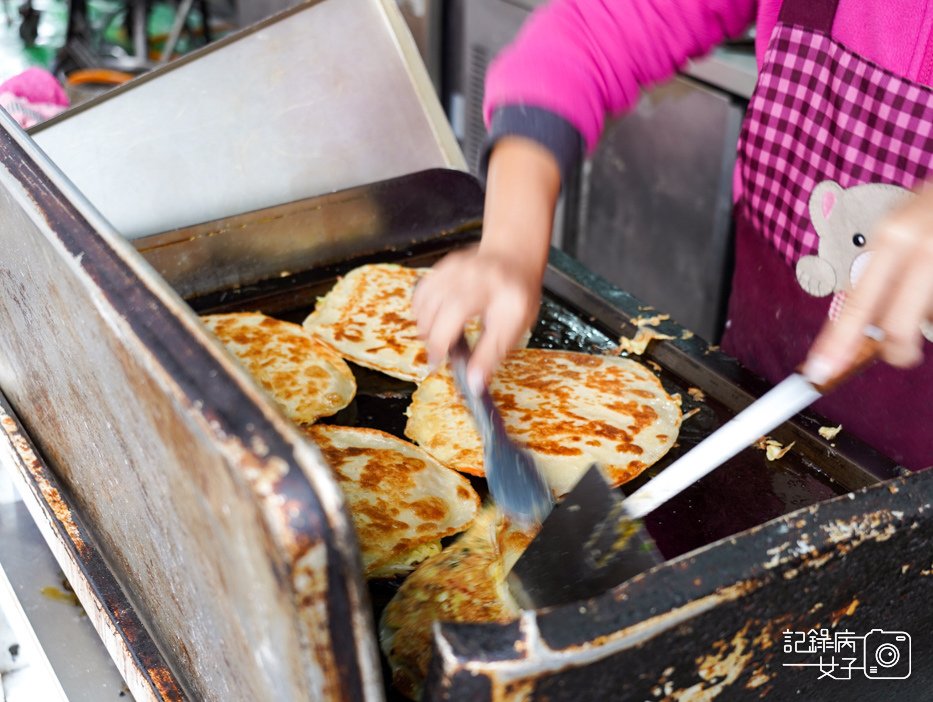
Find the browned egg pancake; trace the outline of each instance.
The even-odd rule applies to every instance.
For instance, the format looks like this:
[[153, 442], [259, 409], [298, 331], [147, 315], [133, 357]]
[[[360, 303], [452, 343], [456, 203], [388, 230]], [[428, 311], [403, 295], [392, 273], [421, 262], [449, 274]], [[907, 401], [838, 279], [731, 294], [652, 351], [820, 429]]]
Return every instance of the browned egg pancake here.
[[404, 694], [413, 699], [419, 699], [422, 684], [427, 674], [432, 648], [432, 630], [434, 621], [453, 622], [508, 622], [518, 617], [520, 610], [508, 591], [505, 574], [530, 541], [531, 536], [497, 524], [497, 512], [488, 506], [479, 515], [471, 528], [439, 554], [427, 560], [409, 576], [384, 610], [380, 623], [380, 643], [392, 669], [393, 683]]
[[339, 354], [307, 333], [301, 326], [275, 319], [259, 313], [231, 313], [202, 316], [202, 321], [281, 407], [289, 418], [299, 423], [312, 423], [321, 417], [332, 415], [350, 403], [356, 391], [355, 379], [349, 367]]
[[[426, 348], [419, 338], [410, 304], [415, 284], [429, 269], [410, 268], [394, 264], [370, 264], [356, 268], [340, 279], [326, 295], [318, 300], [315, 310], [302, 323], [308, 331], [337, 350], [341, 355], [359, 365], [374, 369], [403, 380], [420, 381], [429, 371]], [[478, 332], [478, 323], [471, 323], [466, 331], [472, 339]]]
[[[668, 395], [651, 370], [627, 358], [538, 349], [525, 349], [511, 352], [493, 378], [489, 388], [511, 437], [528, 448], [556, 496], [568, 493], [591, 464], [597, 462], [614, 487], [635, 477], [667, 452], [677, 437], [681, 419], [680, 404]], [[412, 396], [405, 433], [443, 464], [467, 474], [484, 475], [482, 445], [474, 424], [455, 387], [449, 368], [443, 368], [426, 377]]]
[[467, 529], [473, 521], [479, 508], [479, 498], [468, 481], [456, 472], [443, 466], [415, 445], [378, 430], [319, 424], [305, 429], [333, 470], [344, 495], [360, 542], [365, 576], [369, 578], [384, 578], [409, 573], [417, 563], [441, 551], [440, 540]]

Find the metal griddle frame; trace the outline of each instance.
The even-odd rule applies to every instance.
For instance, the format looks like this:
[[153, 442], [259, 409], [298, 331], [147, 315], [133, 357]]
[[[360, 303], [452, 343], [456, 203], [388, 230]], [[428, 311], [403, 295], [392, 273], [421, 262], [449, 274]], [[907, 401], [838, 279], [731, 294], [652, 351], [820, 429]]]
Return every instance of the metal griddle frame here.
[[[912, 475], [851, 437], [840, 436], [833, 447], [815, 433], [822, 421], [803, 414], [773, 434], [781, 441], [797, 440], [793, 454], [823, 476], [837, 494], [871, 485], [861, 493], [817, 504], [672, 560], [595, 600], [552, 611], [528, 613], [511, 625], [441, 626], [437, 629], [434, 664], [425, 694], [428, 699], [512, 699], [528, 693], [555, 699], [625, 699], [658, 688], [726, 685], [732, 698], [790, 689], [773, 674], [780, 669], [773, 642], [779, 641], [781, 628], [825, 624], [828, 612], [840, 613], [850, 628], [933, 629], [928, 603], [933, 595], [929, 544], [933, 538], [933, 472]], [[475, 181], [460, 172], [430, 171], [136, 241], [139, 252], [196, 311], [254, 308], [283, 313], [310, 305], [314, 294], [341, 273], [365, 261], [390, 260], [425, 264], [454, 247], [477, 239], [483, 198]], [[108, 575], [107, 553], [88, 568], [100, 525], [88, 523], [86, 540], [73, 527], [84, 529], [80, 503], [73, 500], [7, 407], [4, 428], [37, 512], [70, 550], [59, 561], [78, 565], [68, 572], [84, 582], [82, 603], [92, 602], [112, 635], [129, 654], [114, 653], [136, 693], [148, 699], [181, 699], [192, 681], [177, 679], [160, 655], [160, 642], [123, 624], [147, 621], [146, 611], [137, 617], [117, 578]], [[546, 297], [591, 326], [594, 339], [635, 333], [630, 319], [650, 312], [630, 296], [606, 284], [558, 252], [553, 252], [545, 279]], [[662, 375], [703, 390], [711, 401], [735, 413], [764, 389], [764, 383], [694, 337], [655, 344], [644, 357], [663, 366]], [[5, 142], [13, 157], [4, 163], [26, 188], [40, 195], [40, 211], [51, 211], [76, 196], [31, 166], [12, 141]], [[933, 646], [914, 633], [915, 677], [899, 689], [906, 694], [927, 689], [933, 673]], [[720, 656], [737, 651], [750, 653], [731, 662], [726, 680], [704, 678], [699, 655]], [[97, 219], [87, 225], [78, 212], [68, 241], [92, 241]], [[221, 363], [215, 382], [243, 386], [240, 376]], [[794, 690], [819, 694], [809, 678], [793, 677]], [[90, 251], [77, 259], [86, 270], [98, 263]], [[358, 653], [343, 649], [335, 662], [342, 671], [346, 656], [356, 659]], [[130, 322], [153, 311], [126, 308]], [[659, 329], [676, 337], [681, 328], [667, 321]], [[865, 687], [855, 682], [844, 689], [847, 698]], [[105, 267], [96, 283], [110, 290]], [[26, 426], [42, 426], [35, 416], [22, 417]]]
[[[425, 694], [427, 699], [469, 700], [514, 698], [529, 688], [549, 699], [577, 699], [598, 693], [593, 699], [613, 698], [613, 683], [590, 686], [587, 669], [609, 637], [625, 640], [627, 627], [637, 627], [649, 614], [732, 588], [719, 602], [723, 611], [708, 613], [728, 621], [760, 597], [773, 597], [763, 578], [743, 581], [738, 575], [762, 568], [748, 544], [766, 542], [765, 552], [782, 549], [790, 534], [815, 542], [821, 557], [831, 561], [842, 551], [822, 538], [827, 553], [820, 550], [819, 509], [837, 515], [851, 508], [843, 501], [819, 501], [911, 473], [851, 436], [841, 435], [830, 443], [817, 433], [828, 422], [810, 412], [799, 415], [772, 433], [781, 443], [795, 442], [792, 452], [779, 463], [819, 476], [821, 491], [807, 496], [809, 514], [804, 518], [781, 517], [794, 508], [785, 506], [749, 524], [727, 525], [725, 533], [696, 533], [693, 539], [667, 539], [668, 570], [641, 576], [601, 598], [617, 605], [627, 589], [639, 596], [674, 574], [672, 603], [654, 593], [645, 607], [625, 607], [613, 615], [604, 602], [567, 607], [508, 626], [441, 625], [437, 633], [434, 666]], [[477, 240], [481, 224], [482, 193], [470, 175], [438, 169], [137, 241], [140, 250], [200, 313], [256, 309], [299, 322], [336, 277], [365, 262], [395, 261], [410, 265], [428, 265], [449, 250]], [[544, 282], [546, 309], [532, 342], [546, 346], [559, 326], [557, 346], [599, 351], [614, 337], [636, 333], [632, 319], [655, 311], [596, 276], [558, 250], [552, 251]], [[670, 320], [658, 328], [675, 339], [651, 344], [642, 360], [656, 362], [668, 390], [681, 392], [686, 407], [700, 406], [717, 425], [740, 410], [769, 388], [764, 381]], [[330, 208], [334, 213], [326, 222], [353, 221], [353, 237], [314, 236], [314, 226]], [[675, 509], [648, 519], [649, 530], [690, 530], [690, 519], [674, 519]], [[216, 274], [179, 263], [198, 260], [201, 246], [224, 252]], [[627, 488], [641, 485], [702, 436], [695, 436]], [[751, 448], [732, 461], [754, 471], [765, 463], [761, 452]], [[527, 653], [545, 632], [552, 638], [550, 660]], [[769, 665], [774, 655], [763, 651], [745, 664], [742, 676], [751, 677], [756, 666]], [[370, 588], [377, 614], [394, 589], [375, 586]], [[628, 683], [618, 688], [619, 700], [646, 693], [647, 686]], [[264, 252], [233, 262], [238, 241]], [[791, 621], [795, 614], [784, 614], [762, 624], [762, 632], [775, 638], [774, 621]], [[376, 409], [367, 426], [393, 430]], [[280, 271], [259, 266], [275, 260], [301, 263]], [[929, 500], [929, 476], [925, 476], [926, 487], [901, 498]], [[697, 404], [684, 391], [688, 387], [701, 388], [707, 400]], [[890, 493], [875, 487], [870, 500], [883, 505]], [[675, 504], [689, 515], [695, 495]], [[817, 588], [818, 596], [833, 601], [843, 595]], [[715, 482], [704, 489], [702, 482], [690, 490], [708, 494], [717, 490]], [[678, 628], [688, 617], [681, 612], [670, 615]], [[900, 531], [915, 548], [919, 535]], [[359, 385], [362, 395], [370, 378], [363, 372]], [[664, 635], [654, 642], [657, 650], [664, 650]], [[388, 397], [397, 398], [398, 388], [390, 385]], [[859, 565], [862, 579], [871, 559]], [[774, 602], [787, 605], [779, 592]], [[736, 631], [748, 631], [746, 620]], [[705, 546], [724, 536], [729, 540]], [[771, 518], [771, 525], [755, 526]], [[731, 472], [729, 463], [719, 473]], [[720, 578], [707, 578], [715, 570]]]

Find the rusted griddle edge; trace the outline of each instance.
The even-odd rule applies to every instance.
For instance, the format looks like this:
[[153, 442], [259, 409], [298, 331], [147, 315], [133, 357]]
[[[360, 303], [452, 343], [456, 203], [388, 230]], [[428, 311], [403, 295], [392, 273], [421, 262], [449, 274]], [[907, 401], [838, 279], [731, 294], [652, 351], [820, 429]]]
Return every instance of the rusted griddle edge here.
[[[523, 612], [521, 619], [508, 624], [435, 624], [433, 657], [424, 699], [449, 700], [523, 699], [536, 690], [536, 680], [555, 676], [546, 685], [566, 685], [556, 680], [569, 671], [578, 684], [586, 684], [587, 668], [651, 643], [660, 650], [662, 666], [643, 651], [638, 656], [646, 668], [664, 668], [673, 661], [663, 655], [666, 634], [696, 642], [710, 632], [744, 639], [741, 645], [754, 653], [769, 650], [787, 626], [839, 620], [857, 610], [859, 593], [874, 587], [875, 601], [888, 601], [893, 612], [904, 605], [903, 583], [879, 582], [874, 566], [886, 551], [897, 560], [885, 565], [914, 586], [912, 602], [927, 620], [923, 627], [933, 624], [929, 600], [916, 597], [918, 591], [933, 593], [933, 474], [932, 470], [884, 482], [789, 514], [666, 563], [588, 601], [537, 612]], [[775, 589], [795, 590], [799, 609], [777, 615], [763, 610], [789, 604], [772, 602], [770, 592]], [[634, 671], [613, 666], [615, 683], [628, 680], [636, 692], [646, 696], [658, 681], [638, 679]], [[767, 671], [745, 668], [742, 682], [755, 690], [754, 677]], [[552, 699], [573, 699], [587, 688], [565, 688]], [[925, 630], [922, 650], [930, 654], [933, 632]], [[922, 675], [933, 676], [933, 660], [924, 661]], [[770, 667], [772, 652], [752, 661]], [[704, 651], [692, 647], [688, 661], [699, 660]], [[821, 613], [811, 608], [811, 599], [820, 603]], [[868, 568], [852, 569], [853, 560]], [[731, 671], [732, 682], [738, 681], [738, 671]], [[861, 623], [884, 626], [880, 620]], [[761, 633], [748, 632], [753, 623]]]
[[136, 700], [174, 701], [188, 699], [178, 678], [172, 671], [98, 549], [91, 535], [73, 506], [72, 501], [44, 461], [14, 414], [6, 397], [0, 394], [0, 423], [3, 435], [2, 450], [3, 462], [16, 483], [23, 500], [71, 586]]
[[[224, 295], [231, 290], [249, 286], [264, 287], [301, 286], [303, 271], [394, 250], [407, 252], [440, 237], [453, 237], [470, 230], [480, 229], [484, 197], [478, 181], [469, 174], [449, 169], [435, 168], [231, 216], [133, 240], [133, 245], [185, 299]], [[220, 261], [211, 248], [223, 239], [224, 254]], [[309, 216], [326, 212], [326, 221], [307, 222]], [[274, 241], [269, 249], [256, 249], [256, 241]], [[210, 270], [200, 270], [197, 265], [206, 258], [212, 262]], [[364, 212], [368, 227], [361, 226], [359, 212]]]
[[[767, 382], [700, 338], [693, 335], [675, 321], [663, 320], [655, 329], [674, 338], [651, 342], [642, 358], [652, 360], [737, 413], [771, 388]], [[829, 441], [819, 435], [818, 429], [830, 423], [814, 412], [805, 411], [773, 431], [773, 436], [786, 445], [795, 440], [794, 450], [803, 455], [844, 488], [854, 490], [883, 480], [910, 474], [908, 470], [855, 437], [845, 433]], [[658, 313], [630, 294], [617, 288], [562, 252], [552, 249], [544, 283], [547, 290], [575, 308], [584, 318], [597, 321], [615, 333], [631, 337], [638, 331], [633, 319]]]
[[[0, 165], [18, 181], [47, 225], [42, 228], [51, 243], [62, 252], [99, 306], [108, 305], [108, 323], [122, 325], [116, 331], [149, 366], [155, 381], [167, 389], [243, 473], [232, 477], [246, 482], [257, 495], [270, 543], [277, 544], [276, 575], [293, 598], [297, 612], [310, 611], [312, 603], [301, 589], [308, 581], [306, 569], [323, 544], [327, 563], [326, 612], [334, 669], [323, 671], [334, 700], [381, 699], [378, 656], [368, 611], [368, 594], [363, 586], [361, 560], [354, 530], [331, 473], [294, 430], [264, 402], [256, 389], [197, 324], [185, 319], [191, 313], [172, 291], [152, 283], [151, 273], [110, 245], [73, 202], [84, 200], [9, 118], [0, 121]], [[296, 620], [308, 656], [314, 656], [314, 627]], [[325, 505], [316, 488], [324, 487], [331, 499]]]

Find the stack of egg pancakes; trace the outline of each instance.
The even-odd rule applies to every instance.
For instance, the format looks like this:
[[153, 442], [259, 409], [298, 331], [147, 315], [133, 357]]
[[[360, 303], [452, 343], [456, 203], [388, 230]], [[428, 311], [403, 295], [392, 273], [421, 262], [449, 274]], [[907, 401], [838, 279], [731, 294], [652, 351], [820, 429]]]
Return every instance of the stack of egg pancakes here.
[[268, 392], [288, 417], [297, 423], [318, 446], [341, 487], [359, 539], [365, 575], [370, 578], [392, 577], [410, 572], [417, 563], [441, 550], [441, 539], [469, 528], [479, 508], [479, 498], [467, 479], [441, 464], [415, 445], [379, 430], [313, 423], [348, 406], [357, 390], [353, 373], [340, 355], [297, 325], [253, 312], [204, 316], [202, 320], [254, 379]]
[[[382, 643], [400, 690], [414, 696], [425, 672], [432, 620], [483, 621], [508, 619], [518, 613], [504, 586], [503, 558], [513, 562], [532, 536], [517, 534], [499, 519], [495, 510], [485, 510], [477, 522], [479, 498], [466, 476], [484, 476], [481, 440], [446, 367], [431, 370], [410, 309], [414, 286], [429, 271], [390, 264], [368, 264], [348, 272], [323, 296], [301, 326], [285, 323], [279, 353], [273, 340], [225, 340], [218, 317], [241, 318], [251, 325], [274, 324], [245, 315], [218, 315], [204, 319], [292, 419], [301, 425], [331, 467], [344, 493], [360, 541], [365, 573], [371, 579], [410, 575], [383, 614]], [[531, 452], [556, 497], [567, 493], [592, 463], [598, 463], [612, 486], [631, 480], [664, 455], [677, 439], [681, 418], [679, 402], [667, 394], [655, 374], [635, 361], [617, 356], [539, 349], [512, 350], [489, 385], [510, 435]], [[353, 400], [352, 366], [359, 366], [417, 384], [406, 412], [405, 440], [371, 428], [334, 426], [328, 418]], [[297, 402], [284, 367], [292, 367], [291, 378], [304, 383], [309, 397]], [[508, 553], [501, 552], [502, 534], [510, 534]], [[471, 324], [467, 337], [477, 338], [479, 324]], [[448, 544], [449, 537], [472, 527], [471, 531]], [[464, 549], [482, 554], [464, 559]], [[308, 341], [295, 342], [296, 333]]]

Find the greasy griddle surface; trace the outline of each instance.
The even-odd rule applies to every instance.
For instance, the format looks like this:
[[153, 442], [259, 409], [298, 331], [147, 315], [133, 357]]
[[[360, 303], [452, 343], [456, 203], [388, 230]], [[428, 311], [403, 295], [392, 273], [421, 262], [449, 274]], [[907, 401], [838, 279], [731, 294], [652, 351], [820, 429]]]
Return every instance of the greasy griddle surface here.
[[[754, 526], [772, 518], [847, 491], [793, 450], [777, 461], [767, 461], [764, 451], [750, 447], [646, 517], [645, 522], [661, 553], [668, 559]], [[340, 264], [282, 281], [274, 281], [189, 301], [198, 313], [256, 310], [284, 320], [300, 323], [312, 311], [316, 297], [327, 292], [338, 276], [356, 265]], [[359, 389], [351, 405], [332, 417], [319, 420], [324, 423], [377, 428], [404, 439], [405, 412], [416, 385], [350, 363]], [[602, 328], [596, 320], [585, 320], [562, 301], [545, 294], [539, 317], [529, 343], [531, 347], [601, 353], [613, 350], [619, 331]], [[658, 374], [667, 392], [681, 395], [684, 415], [696, 407], [700, 410], [682, 423], [678, 440], [666, 456], [640, 476], [620, 489], [628, 495], [735, 415], [711, 397], [698, 402], [687, 391], [690, 386], [664, 368]], [[370, 595], [376, 621], [402, 581], [370, 582]], [[390, 685], [391, 676], [383, 659], [388, 701], [404, 699]], [[409, 259], [409, 265], [428, 265], [437, 254]], [[471, 477], [471, 482], [484, 499], [487, 493], [484, 480]]]
[[[792, 450], [782, 460], [768, 461], [763, 450], [749, 448], [648, 516], [645, 521], [663, 556], [670, 558], [741, 531], [798, 508], [844, 493], [845, 489]], [[405, 412], [415, 385], [352, 364], [359, 391], [350, 406], [322, 422], [376, 428], [404, 438]], [[604, 354], [615, 346], [615, 338], [546, 295], [529, 346]], [[687, 391], [690, 387], [664, 369], [658, 375], [668, 393], [681, 395], [684, 415], [697, 407], [700, 411], [683, 422], [677, 442], [665, 457], [637, 479], [621, 488], [629, 494], [732, 417], [732, 413], [709, 396], [698, 402]], [[291, 292], [269, 294], [268, 289], [242, 290], [211, 301], [210, 310], [199, 308], [198, 312], [258, 309], [272, 316], [299, 323], [312, 311], [315, 298], [327, 290], [334, 280], [333, 276]], [[473, 481], [482, 490], [483, 480]]]

